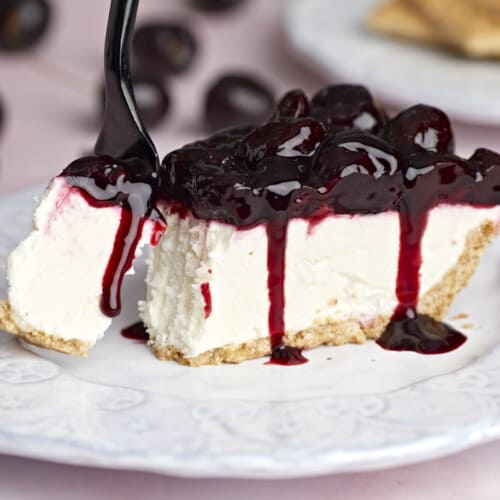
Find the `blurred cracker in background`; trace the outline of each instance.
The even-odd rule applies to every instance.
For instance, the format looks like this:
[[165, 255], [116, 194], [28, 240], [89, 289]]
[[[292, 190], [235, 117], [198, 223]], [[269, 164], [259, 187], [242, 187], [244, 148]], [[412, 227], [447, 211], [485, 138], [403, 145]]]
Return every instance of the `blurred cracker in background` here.
[[500, 57], [500, 0], [390, 0], [376, 8], [369, 16], [367, 24], [369, 29], [376, 32], [408, 39], [423, 43], [443, 46], [454, 50], [470, 57], [479, 58]]

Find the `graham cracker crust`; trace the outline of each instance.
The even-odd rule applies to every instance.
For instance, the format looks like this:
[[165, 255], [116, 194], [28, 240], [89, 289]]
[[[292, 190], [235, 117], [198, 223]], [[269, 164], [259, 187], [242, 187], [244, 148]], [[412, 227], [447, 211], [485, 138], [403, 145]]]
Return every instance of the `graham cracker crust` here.
[[19, 328], [15, 321], [9, 304], [4, 301], [0, 301], [0, 329], [9, 333], [16, 335], [31, 344], [37, 346], [76, 356], [86, 357], [89, 349], [91, 345], [76, 339], [66, 340], [59, 337], [36, 330], [31, 330], [25, 331]]
[[[469, 232], [465, 243], [465, 247], [456, 264], [443, 276], [442, 280], [427, 292], [419, 301], [419, 311], [441, 321], [458, 292], [464, 288], [476, 269], [480, 258], [488, 245], [496, 236], [498, 229], [497, 225], [488, 219], [481, 226]], [[364, 324], [354, 320], [335, 322], [334, 321], [313, 326], [294, 334], [286, 333], [285, 338], [285, 344], [293, 346], [308, 349], [323, 345], [340, 345], [348, 343], [362, 344], [368, 339], [378, 339], [390, 320], [390, 316], [379, 316]], [[166, 346], [150, 345], [158, 360], [174, 360], [182, 364], [194, 367], [205, 365], [215, 365], [225, 363], [236, 363], [269, 355], [271, 352], [269, 338], [265, 337], [241, 344], [232, 344], [210, 350], [192, 358], [187, 358], [174, 346]]]

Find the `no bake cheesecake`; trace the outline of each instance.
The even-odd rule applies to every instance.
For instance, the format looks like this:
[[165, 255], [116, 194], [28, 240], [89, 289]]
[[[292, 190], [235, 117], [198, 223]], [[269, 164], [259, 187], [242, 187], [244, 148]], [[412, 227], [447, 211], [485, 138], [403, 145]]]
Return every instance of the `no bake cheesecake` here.
[[[451, 329], [438, 333], [429, 317], [440, 321], [458, 291], [464, 287], [476, 267], [480, 255], [495, 233], [500, 212], [495, 203], [494, 189], [500, 157], [482, 149], [467, 161], [454, 155], [453, 133], [446, 114], [429, 106], [414, 106], [390, 120], [361, 86], [338, 85], [321, 90], [309, 101], [301, 91], [291, 91], [281, 100], [272, 119], [261, 127], [232, 129], [168, 154], [161, 166], [158, 206], [169, 227], [152, 255], [148, 275], [148, 297], [139, 307], [156, 355], [162, 359], [174, 359], [193, 365], [241, 360], [273, 353], [276, 359], [301, 361], [287, 346], [307, 348], [322, 344], [339, 344], [377, 338], [385, 347], [431, 352], [444, 352], [463, 342], [464, 337]], [[415, 325], [419, 334], [408, 333]]]
[[[156, 176], [105, 157], [79, 159], [52, 181], [35, 215], [35, 231], [8, 257], [9, 297], [2, 310], [2, 327], [36, 344], [74, 354], [85, 354], [101, 336], [118, 310], [120, 281], [141, 244], [153, 242], [147, 279], [147, 297], [140, 305], [140, 314], [146, 326], [153, 352], [161, 359], [172, 359], [192, 365], [239, 361], [271, 354], [276, 362], [292, 363], [305, 361], [299, 349], [377, 339], [384, 347], [434, 353], [452, 350], [466, 339], [461, 333], [439, 322], [458, 291], [466, 285], [484, 249], [495, 235], [500, 214], [498, 195], [500, 156], [482, 148], [466, 160], [455, 155], [451, 124], [443, 111], [418, 104], [390, 119], [362, 86], [340, 85], [323, 88], [310, 101], [300, 90], [285, 94], [271, 119], [262, 126], [232, 128], [167, 154]], [[123, 223], [139, 227], [125, 252], [117, 242], [124, 238]], [[148, 215], [153, 208], [158, 214], [154, 220]], [[123, 271], [115, 273], [120, 261]]]
[[32, 233], [8, 256], [8, 299], [0, 304], [0, 327], [34, 344], [71, 354], [86, 355], [120, 312], [122, 282], [143, 245], [151, 246], [147, 278], [147, 297], [138, 306], [153, 352], [161, 359], [172, 359], [191, 365], [237, 362], [266, 355], [276, 364], [299, 364], [306, 361], [301, 350], [324, 344], [340, 344], [375, 339], [383, 348], [437, 354], [459, 347], [466, 339], [463, 334], [441, 321], [454, 296], [467, 284], [485, 247], [496, 235], [500, 213], [500, 155], [480, 148], [468, 160], [455, 155], [453, 132], [448, 117], [436, 108], [418, 104], [390, 119], [364, 87], [352, 85], [328, 86], [310, 98], [297, 89], [286, 94], [266, 122], [258, 126], [237, 126], [169, 153], [161, 163], [138, 114], [130, 79], [128, 57], [138, 0], [112, 0], [106, 42], [106, 104], [103, 127], [92, 156], [78, 159], [51, 181], [35, 213]]

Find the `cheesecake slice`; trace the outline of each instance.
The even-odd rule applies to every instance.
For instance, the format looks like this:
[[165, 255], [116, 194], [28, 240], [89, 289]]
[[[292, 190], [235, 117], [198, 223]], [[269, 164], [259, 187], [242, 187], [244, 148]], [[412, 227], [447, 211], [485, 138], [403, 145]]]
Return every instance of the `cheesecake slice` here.
[[241, 361], [271, 354], [272, 363], [295, 364], [306, 362], [302, 350], [324, 344], [360, 343], [373, 338], [384, 348], [434, 354], [450, 351], [465, 342], [465, 336], [441, 321], [456, 294], [467, 284], [485, 248], [497, 233], [499, 217], [500, 155], [480, 148], [468, 160], [455, 156], [453, 132], [447, 116], [438, 109], [418, 104], [389, 119], [365, 88], [346, 84], [323, 88], [309, 100], [300, 90], [286, 93], [267, 124], [232, 128], [172, 152], [164, 158], [159, 173], [148, 179], [109, 159], [90, 158], [77, 162], [52, 181], [36, 213], [33, 233], [8, 257], [9, 296], [0, 310], [1, 327], [40, 345], [73, 354], [86, 354], [119, 311], [120, 284], [141, 244], [152, 242], [147, 278], [147, 296], [138, 307], [149, 336], [149, 345], [159, 359], [171, 359], [193, 366]]
[[[271, 344], [269, 336], [268, 245], [265, 224], [244, 230], [216, 221], [202, 221], [191, 215], [183, 217], [175, 214], [167, 216], [168, 230], [152, 254], [147, 281], [148, 299], [140, 305], [142, 319], [147, 326], [154, 353], [161, 359], [173, 359], [193, 366], [241, 361], [271, 354]], [[285, 258], [284, 317], [286, 345], [307, 348], [325, 344], [361, 343], [368, 339], [377, 339], [382, 334], [398, 303], [396, 292], [400, 232], [398, 214], [389, 212], [373, 215], [329, 216], [313, 226], [305, 219], [296, 219], [289, 222]], [[443, 205], [431, 211], [422, 245], [423, 261], [420, 278], [419, 311], [441, 320], [457, 292], [463, 288], [472, 274], [485, 247], [493, 239], [500, 214], [499, 208], [477, 209], [463, 206]]]
[[448, 118], [439, 109], [418, 105], [389, 120], [363, 87], [343, 85], [324, 88], [309, 101], [303, 93], [293, 90], [282, 99], [273, 118], [263, 127], [232, 129], [168, 154], [163, 162], [158, 206], [169, 227], [151, 256], [147, 281], [149, 294], [140, 307], [154, 353], [161, 359], [172, 359], [191, 365], [233, 362], [271, 354], [276, 362], [303, 362], [298, 348], [378, 339], [384, 347], [422, 352], [445, 352], [465, 341], [459, 333], [449, 331], [449, 340], [435, 341], [436, 332], [422, 332], [422, 338], [409, 340], [406, 321], [441, 320], [455, 296], [468, 282], [484, 249], [496, 234], [500, 211], [496, 205], [494, 189], [500, 157], [482, 149], [467, 161], [454, 155], [453, 133]]
[[84, 355], [101, 337], [121, 308], [120, 286], [125, 274], [133, 272], [132, 263], [145, 244], [155, 244], [164, 225], [153, 218], [145, 216], [152, 187], [150, 183], [136, 178], [130, 168], [107, 158], [88, 157], [76, 161], [50, 182], [35, 212], [32, 233], [9, 255], [7, 264], [9, 285], [7, 302], [0, 302], [0, 327], [36, 345], [75, 355]]

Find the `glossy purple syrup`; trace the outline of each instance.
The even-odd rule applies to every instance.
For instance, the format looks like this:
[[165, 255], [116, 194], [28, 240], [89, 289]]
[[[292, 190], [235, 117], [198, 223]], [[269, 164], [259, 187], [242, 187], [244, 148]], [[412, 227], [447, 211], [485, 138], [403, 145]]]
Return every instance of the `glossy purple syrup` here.
[[206, 319], [211, 315], [212, 309], [212, 299], [211, 295], [210, 284], [207, 282], [203, 283], [202, 283], [200, 287], [202, 296], [204, 301], [204, 309], [205, 319]]
[[101, 299], [100, 307], [104, 314], [110, 317], [117, 316], [121, 311], [121, 292], [123, 280], [126, 273], [132, 265], [138, 243], [141, 237], [144, 223], [144, 217], [133, 213], [132, 210], [122, 210], [119, 227], [116, 233], [114, 245], [103, 278], [103, 293]]
[[382, 335], [377, 342], [382, 347], [388, 350], [401, 351], [412, 351], [422, 354], [442, 354], [453, 350], [461, 346], [468, 339], [462, 333], [450, 326], [442, 322], [437, 321], [427, 315], [417, 314], [414, 316], [397, 319], [393, 318]]
[[408, 212], [402, 209], [399, 214], [400, 222], [400, 245], [396, 293], [398, 300], [398, 304], [387, 327], [377, 342], [382, 347], [389, 350], [404, 351], [412, 351], [422, 354], [441, 354], [456, 349], [466, 341], [466, 336], [453, 328], [426, 315], [419, 314], [417, 310], [420, 287], [420, 271], [422, 264], [421, 245], [428, 219], [428, 212]]
[[271, 357], [270, 364], [285, 365], [293, 365], [306, 363], [308, 361], [301, 353], [301, 349], [284, 345], [285, 325], [284, 310], [285, 312], [285, 261], [287, 234], [287, 221], [281, 222], [277, 221], [267, 224], [267, 234], [268, 246], [267, 255], [269, 310], [268, 317], [269, 332], [271, 345]]
[[285, 303], [284, 277], [285, 273], [285, 257], [287, 230], [287, 223], [278, 223], [268, 223], [267, 230], [268, 249], [267, 254], [268, 280], [267, 284], [270, 305], [268, 318], [269, 330], [271, 341], [271, 345], [273, 348], [282, 344], [285, 331], [284, 311]]
[[450, 327], [418, 313], [419, 279], [421, 264], [421, 246], [429, 211], [439, 204], [466, 204], [485, 207], [500, 204], [500, 155], [481, 149], [468, 161], [454, 155], [453, 133], [447, 116], [436, 108], [420, 105], [410, 108], [389, 121], [364, 87], [343, 85], [328, 87], [317, 93], [309, 103], [301, 91], [291, 91], [283, 98], [269, 122], [260, 127], [245, 126], [224, 130], [204, 141], [199, 141], [167, 155], [161, 166], [159, 197], [184, 214], [187, 209], [196, 217], [232, 224], [243, 230], [265, 222], [267, 229], [268, 253], [269, 332], [274, 359], [294, 359], [294, 353], [282, 343], [285, 330], [284, 311], [285, 254], [287, 225], [291, 218], [305, 218], [311, 233], [316, 224], [331, 214], [359, 215], [395, 211], [400, 214], [401, 239], [396, 292], [399, 302], [391, 321], [379, 342], [387, 349], [410, 350], [428, 354], [448, 351], [457, 347], [465, 340], [464, 336]]
[[[131, 268], [138, 244], [141, 238], [144, 225], [152, 212], [152, 200], [155, 183], [155, 176], [148, 175], [149, 169], [142, 170], [140, 163], [136, 162], [131, 165], [127, 165], [123, 162], [118, 162], [106, 157], [87, 157], [78, 160], [69, 165], [62, 174], [68, 184], [79, 189], [89, 205], [97, 207], [119, 206], [120, 210], [120, 222], [116, 233], [112, 251], [109, 257], [102, 283], [101, 309], [104, 314], [110, 317], [117, 316], [121, 310], [121, 290], [124, 277], [127, 271]], [[155, 232], [159, 232], [161, 223], [157, 222]]]
[[428, 220], [428, 212], [409, 212], [406, 210], [401, 210], [399, 214], [400, 230], [400, 246], [396, 287], [396, 293], [398, 300], [398, 304], [394, 313], [393, 319], [402, 319], [415, 316], [417, 308], [420, 285], [420, 271], [422, 264], [422, 258], [421, 247], [423, 237]]
[[[461, 203], [474, 186], [476, 173], [467, 163], [448, 153], [453, 139], [446, 126], [441, 135], [437, 132], [432, 135], [438, 140], [437, 145], [432, 145], [432, 150], [441, 149], [444, 153], [439, 155], [415, 156], [408, 160], [404, 174], [404, 178], [407, 189], [404, 193], [399, 208], [400, 232], [400, 245], [396, 293], [399, 302], [388, 326], [378, 341], [379, 346], [393, 350], [409, 350], [424, 354], [439, 354], [453, 350], [465, 342], [466, 337], [450, 326], [418, 313], [418, 300], [420, 288], [420, 272], [422, 264], [421, 248], [430, 209], [435, 206], [445, 197], [447, 203]], [[415, 125], [411, 124], [400, 129], [406, 134], [411, 127], [419, 134]], [[435, 115], [434, 109], [430, 112]], [[446, 141], [440, 139], [444, 137]]]
[[136, 341], [136, 342], [145, 344], [149, 339], [149, 335], [143, 322], [139, 320], [139, 322], [133, 324], [121, 330], [121, 335], [125, 338]]

